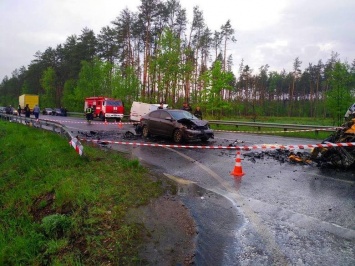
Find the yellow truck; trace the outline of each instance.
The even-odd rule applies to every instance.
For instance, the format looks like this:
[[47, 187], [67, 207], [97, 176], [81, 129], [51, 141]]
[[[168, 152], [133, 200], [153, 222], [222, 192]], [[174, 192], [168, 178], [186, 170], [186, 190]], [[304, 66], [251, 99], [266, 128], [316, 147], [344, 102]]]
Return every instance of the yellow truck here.
[[31, 111], [32, 112], [35, 105], [39, 105], [39, 97], [38, 95], [28, 94], [24, 94], [19, 96], [19, 106], [20, 104], [22, 111], [27, 104], [28, 104]]

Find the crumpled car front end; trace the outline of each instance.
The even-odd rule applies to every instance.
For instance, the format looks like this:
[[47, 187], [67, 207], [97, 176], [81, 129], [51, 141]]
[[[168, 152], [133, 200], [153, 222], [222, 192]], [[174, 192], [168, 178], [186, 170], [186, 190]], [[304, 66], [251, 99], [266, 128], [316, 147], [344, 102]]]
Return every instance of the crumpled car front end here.
[[183, 118], [183, 119], [176, 121], [182, 125], [184, 139], [189, 140], [193, 140], [200, 139], [204, 141], [206, 141], [209, 139], [214, 138], [214, 133], [213, 131], [206, 120], [192, 119]]

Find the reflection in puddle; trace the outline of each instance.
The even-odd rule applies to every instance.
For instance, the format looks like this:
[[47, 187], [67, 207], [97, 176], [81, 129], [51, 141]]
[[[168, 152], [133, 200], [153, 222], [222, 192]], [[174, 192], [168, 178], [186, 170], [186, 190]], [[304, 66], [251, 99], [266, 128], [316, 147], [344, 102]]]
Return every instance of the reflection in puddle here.
[[[190, 211], [196, 223], [198, 230], [198, 236], [196, 240], [196, 254], [195, 261], [196, 265], [225, 265], [233, 265], [229, 263], [225, 264], [224, 262], [233, 261], [237, 247], [235, 240], [235, 235], [237, 231], [245, 222], [242, 214], [237, 210], [235, 202], [229, 199], [227, 195], [223, 195], [226, 191], [212, 191], [199, 186], [194, 182], [166, 174], [163, 175], [174, 181], [177, 187], [177, 194], [185, 205]], [[241, 183], [241, 178], [236, 178], [234, 182], [238, 190]]]

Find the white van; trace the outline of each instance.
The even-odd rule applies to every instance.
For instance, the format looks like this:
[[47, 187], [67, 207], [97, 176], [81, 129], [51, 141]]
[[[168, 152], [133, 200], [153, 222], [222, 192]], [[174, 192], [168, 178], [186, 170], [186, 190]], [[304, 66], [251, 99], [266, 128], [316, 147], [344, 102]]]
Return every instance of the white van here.
[[[140, 122], [142, 116], [143, 116], [154, 110], [157, 110], [160, 105], [161, 104], [151, 104], [140, 102], [133, 102], [132, 105], [130, 112], [130, 121], [133, 122]], [[165, 104], [163, 106], [164, 109], [168, 108], [168, 106], [169, 105]]]

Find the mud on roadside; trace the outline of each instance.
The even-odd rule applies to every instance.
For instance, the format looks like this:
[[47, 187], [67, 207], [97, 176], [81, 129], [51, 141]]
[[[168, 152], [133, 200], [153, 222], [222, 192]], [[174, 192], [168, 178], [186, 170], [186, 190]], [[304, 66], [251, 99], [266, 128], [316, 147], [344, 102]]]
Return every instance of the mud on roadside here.
[[139, 258], [147, 265], [194, 265], [195, 248], [196, 228], [195, 223], [190, 214], [188, 209], [184, 206], [182, 202], [171, 195], [165, 195], [157, 199], [151, 201], [148, 205], [130, 210], [127, 216], [126, 221], [130, 223], [143, 223], [147, 232], [144, 238], [144, 245], [139, 248]]
[[[193, 265], [195, 261], [196, 241], [198, 229], [195, 222], [189, 210], [181, 200], [181, 198], [177, 195], [178, 181], [163, 174], [153, 173], [150, 177], [161, 181], [165, 190], [165, 194], [156, 199], [152, 199], [150, 203], [144, 206], [129, 210], [126, 218], [126, 222], [131, 223], [139, 223], [143, 224], [146, 230], [146, 234], [144, 238], [144, 243], [139, 250], [139, 258], [147, 265]], [[186, 181], [186, 186], [189, 186], [189, 182]]]

